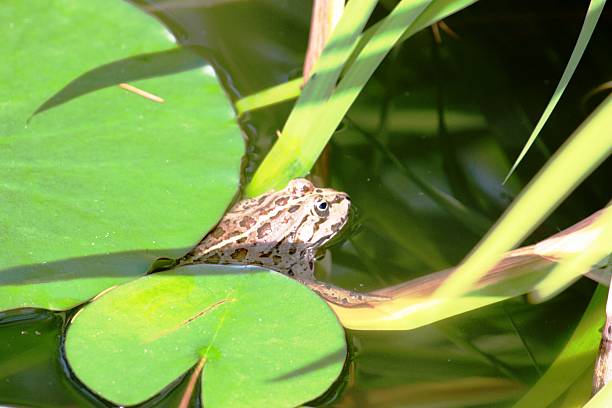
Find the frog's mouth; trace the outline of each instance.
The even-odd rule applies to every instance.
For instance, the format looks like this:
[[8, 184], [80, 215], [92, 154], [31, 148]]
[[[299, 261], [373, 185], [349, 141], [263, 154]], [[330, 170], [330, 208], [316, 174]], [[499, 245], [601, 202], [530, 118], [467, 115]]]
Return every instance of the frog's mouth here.
[[346, 219], [343, 226], [340, 231], [330, 238], [324, 237], [320, 240], [319, 249], [324, 250], [341, 243], [356, 233], [361, 229], [360, 217], [359, 213], [354, 205], [351, 205]]

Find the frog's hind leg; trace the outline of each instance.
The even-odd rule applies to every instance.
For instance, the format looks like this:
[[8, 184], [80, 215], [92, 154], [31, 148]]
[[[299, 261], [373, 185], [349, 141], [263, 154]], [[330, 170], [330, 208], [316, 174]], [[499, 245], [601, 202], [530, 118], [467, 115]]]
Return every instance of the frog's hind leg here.
[[353, 306], [367, 306], [372, 303], [384, 301], [389, 299], [388, 297], [361, 293], [348, 290], [334, 286], [330, 284], [314, 281], [302, 279], [297, 279], [297, 280], [311, 289], [328, 301], [341, 306], [355, 307]]
[[[319, 282], [314, 279], [314, 263], [312, 259], [309, 263], [300, 262], [292, 265], [288, 273], [288, 275], [300, 282], [314, 291], [326, 300], [332, 303], [343, 306], [367, 306], [373, 303], [390, 299], [384, 296], [373, 295], [356, 292], [337, 287], [327, 283]], [[309, 258], [310, 254], [306, 254], [301, 258]], [[315, 258], [310, 256], [311, 259]]]

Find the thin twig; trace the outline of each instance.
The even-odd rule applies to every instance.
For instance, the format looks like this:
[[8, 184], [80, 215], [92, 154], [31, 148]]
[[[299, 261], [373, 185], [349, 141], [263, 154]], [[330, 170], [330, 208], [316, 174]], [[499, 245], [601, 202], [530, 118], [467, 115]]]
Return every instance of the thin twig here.
[[164, 99], [160, 97], [148, 92], [135, 87], [126, 83], [120, 83], [118, 86], [121, 88], [155, 102], [160, 103], [164, 103], [165, 101]]
[[[188, 407], [193, 395], [197, 381], [204, 366], [207, 361], [207, 357], [201, 357], [197, 365], [191, 375], [187, 386], [179, 404], [178, 408], [186, 408]], [[201, 405], [204, 405], [203, 401]]]

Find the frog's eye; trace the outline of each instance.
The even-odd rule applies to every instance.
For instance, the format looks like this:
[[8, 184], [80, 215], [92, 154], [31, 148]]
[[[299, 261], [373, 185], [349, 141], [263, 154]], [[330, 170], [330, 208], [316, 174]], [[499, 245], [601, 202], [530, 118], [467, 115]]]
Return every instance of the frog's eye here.
[[327, 216], [329, 213], [329, 205], [327, 201], [323, 200], [317, 200], [314, 204], [315, 212], [320, 216]]

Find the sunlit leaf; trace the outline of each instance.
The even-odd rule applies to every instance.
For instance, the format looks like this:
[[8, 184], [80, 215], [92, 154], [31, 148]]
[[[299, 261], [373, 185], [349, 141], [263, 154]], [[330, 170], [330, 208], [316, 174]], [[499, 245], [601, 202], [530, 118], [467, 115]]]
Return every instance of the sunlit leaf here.
[[[177, 257], [192, 245], [217, 221], [236, 193], [244, 144], [230, 106], [212, 70], [200, 56], [173, 43], [158, 22], [124, 2], [54, 2], [53, 7], [33, 7], [31, 2], [13, 1], [2, 3], [0, 17], [4, 23], [1, 73], [6, 80], [0, 90], [0, 175], [0, 310], [29, 306], [63, 310], [85, 301], [107, 287], [146, 272], [152, 260], [160, 256]], [[165, 99], [161, 104], [117, 87], [125, 82]]]
[[66, 355], [71, 368], [79, 379], [95, 393], [119, 405], [132, 405], [149, 399], [173, 382], [204, 357], [205, 363], [202, 375], [202, 399], [206, 406], [258, 407], [279, 406], [297, 406], [322, 394], [340, 374], [346, 354], [344, 333], [334, 314], [320, 298], [306, 287], [283, 275], [259, 269], [197, 265], [151, 275], [113, 289], [84, 308], [74, 319], [68, 330], [66, 341]]

